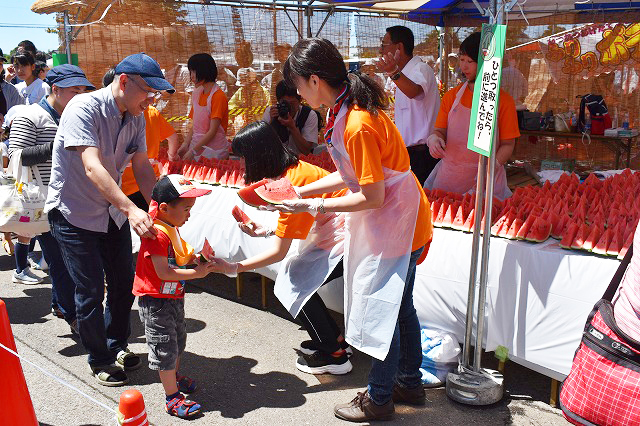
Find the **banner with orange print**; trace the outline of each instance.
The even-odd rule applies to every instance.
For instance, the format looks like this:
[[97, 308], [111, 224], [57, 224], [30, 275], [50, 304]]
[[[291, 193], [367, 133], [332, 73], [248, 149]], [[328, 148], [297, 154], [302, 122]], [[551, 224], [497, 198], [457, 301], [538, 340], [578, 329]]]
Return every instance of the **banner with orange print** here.
[[640, 68], [640, 23], [608, 23], [604, 24], [589, 24], [574, 30], [558, 36], [552, 36], [538, 41], [540, 48], [544, 55], [553, 78], [557, 81], [564, 75], [570, 75], [579, 76], [586, 79], [604, 73], [609, 73], [625, 65], [636, 66]]

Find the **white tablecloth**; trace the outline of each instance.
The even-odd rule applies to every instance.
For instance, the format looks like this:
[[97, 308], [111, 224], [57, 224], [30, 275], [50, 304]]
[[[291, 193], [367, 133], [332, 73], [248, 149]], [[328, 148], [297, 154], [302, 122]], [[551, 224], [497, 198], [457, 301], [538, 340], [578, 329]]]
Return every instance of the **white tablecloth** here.
[[[485, 346], [490, 352], [500, 345], [508, 347], [511, 358], [555, 378], [568, 374], [587, 316], [595, 302], [600, 298], [619, 264], [616, 260], [560, 249], [554, 239], [540, 244], [491, 238], [487, 302]], [[414, 298], [421, 325], [452, 332], [463, 342], [472, 236], [458, 231], [436, 229], [427, 260], [417, 268]], [[210, 195], [198, 199], [191, 213], [191, 217], [181, 230], [182, 236], [196, 248], [200, 248], [206, 236], [219, 257], [241, 260], [259, 253], [274, 244], [270, 238], [252, 238], [240, 232], [231, 213], [233, 206], [238, 205], [255, 221], [275, 226], [278, 213], [261, 211], [242, 204], [234, 189], [215, 187]], [[329, 308], [342, 312], [342, 290], [339, 282], [321, 288], [321, 294]], [[280, 264], [275, 264], [256, 271], [274, 280]]]

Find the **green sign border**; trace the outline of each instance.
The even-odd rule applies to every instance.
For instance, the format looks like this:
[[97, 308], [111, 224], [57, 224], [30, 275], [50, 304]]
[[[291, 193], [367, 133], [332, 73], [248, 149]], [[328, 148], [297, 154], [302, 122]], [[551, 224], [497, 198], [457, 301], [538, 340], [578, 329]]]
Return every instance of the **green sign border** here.
[[[494, 142], [494, 134], [499, 113], [499, 101], [502, 67], [504, 56], [506, 33], [506, 25], [495, 25], [483, 24], [482, 29], [481, 42], [478, 57], [478, 64], [476, 84], [474, 84], [474, 90], [472, 108], [468, 136], [468, 149], [490, 158], [492, 147]], [[491, 53], [488, 59], [495, 57], [502, 59], [498, 72], [498, 89], [496, 95], [496, 106], [491, 129], [491, 140], [489, 150], [485, 150], [475, 145], [477, 117], [482, 86], [481, 82], [485, 61], [483, 45], [490, 43], [487, 50]]]

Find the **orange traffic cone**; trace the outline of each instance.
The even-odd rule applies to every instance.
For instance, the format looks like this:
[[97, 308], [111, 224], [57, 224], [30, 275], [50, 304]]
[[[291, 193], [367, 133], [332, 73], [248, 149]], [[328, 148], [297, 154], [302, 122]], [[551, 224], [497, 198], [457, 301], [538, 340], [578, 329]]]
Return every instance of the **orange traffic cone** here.
[[[38, 423], [19, 359], [14, 355], [0, 346], [0, 383], [3, 383], [3, 401], [6, 407], [10, 407], [10, 409], [3, 410], [2, 419], [3, 424], [27, 426], [32, 425], [38, 426]], [[4, 301], [0, 300], [0, 343], [10, 349], [17, 352], [6, 308]]]
[[138, 391], [134, 389], [130, 389], [123, 392], [120, 397], [118, 412], [118, 421], [120, 425], [126, 424], [128, 426], [148, 426], [149, 424], [146, 412], [144, 400], [142, 394]]

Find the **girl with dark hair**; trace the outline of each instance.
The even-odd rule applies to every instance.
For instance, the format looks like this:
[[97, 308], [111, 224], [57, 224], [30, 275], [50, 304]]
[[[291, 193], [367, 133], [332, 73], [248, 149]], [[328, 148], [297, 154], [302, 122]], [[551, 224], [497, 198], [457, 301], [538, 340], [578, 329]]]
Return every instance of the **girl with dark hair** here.
[[[240, 272], [252, 270], [282, 261], [289, 254], [281, 266], [276, 280], [274, 292], [293, 317], [299, 319], [304, 325], [312, 339], [301, 343], [301, 355], [296, 363], [298, 369], [309, 374], [347, 374], [352, 368], [347, 352], [351, 350], [344, 340], [338, 326], [332, 318], [317, 292], [322, 285], [342, 275], [342, 263], [344, 236], [344, 215], [329, 213], [312, 215], [307, 212], [295, 214], [281, 213], [275, 231], [254, 222], [251, 226], [240, 224], [241, 231], [255, 237], [275, 235], [273, 248], [240, 262], [231, 264], [217, 258], [218, 271], [233, 276]], [[330, 174], [325, 170], [300, 160], [282, 144], [275, 130], [267, 123], [261, 121], [247, 125], [234, 138], [232, 145], [234, 154], [244, 157], [246, 170], [245, 181], [251, 183], [265, 178], [272, 179], [287, 178], [298, 187], [320, 180]], [[342, 196], [343, 192], [323, 194], [323, 197]]]
[[17, 53], [12, 57], [12, 65], [15, 70], [17, 77], [24, 80], [14, 86], [25, 99], [27, 105], [37, 103], [44, 97], [49, 95], [51, 91], [50, 87], [42, 80], [38, 77], [39, 69], [36, 73], [36, 65], [34, 56], [30, 52], [19, 49]]
[[[432, 157], [441, 158], [425, 182], [424, 187], [430, 189], [439, 189], [462, 194], [474, 189], [476, 185], [479, 154], [468, 149], [467, 144], [473, 97], [473, 88], [476, 80], [481, 34], [477, 32], [468, 36], [460, 45], [459, 67], [468, 80], [445, 93], [441, 101], [433, 132], [426, 140]], [[513, 151], [516, 139], [520, 136], [514, 99], [504, 90], [500, 89], [497, 121], [498, 131], [498, 144], [495, 157], [496, 161], [494, 188], [494, 196], [502, 200], [512, 195], [508, 185], [504, 165], [509, 159]]]
[[228, 101], [226, 96], [216, 83], [218, 71], [215, 61], [209, 54], [199, 53], [190, 57], [187, 64], [191, 80], [196, 85], [192, 93], [192, 106], [189, 115], [192, 121], [188, 134], [178, 152], [179, 156], [188, 161], [193, 159], [197, 160], [202, 156], [206, 158], [228, 158], [229, 150], [229, 145], [226, 135], [228, 124]]
[[394, 412], [394, 401], [423, 405], [424, 396], [419, 369], [422, 357], [419, 324], [412, 298], [416, 264], [431, 238], [432, 230], [429, 203], [417, 179], [411, 171], [408, 153], [398, 130], [383, 110], [386, 98], [381, 87], [368, 77], [357, 73], [347, 74], [342, 56], [331, 42], [317, 37], [298, 41], [284, 66], [284, 77], [314, 109], [325, 104], [329, 109], [325, 138], [338, 171], [299, 188], [300, 196], [306, 197], [348, 187], [352, 193], [338, 198], [311, 198], [285, 202], [280, 209], [285, 212], [347, 212], [344, 262], [345, 302], [345, 337], [349, 344], [373, 357], [368, 388], [349, 403], [336, 406], [334, 410], [337, 417], [351, 421], [365, 421], [390, 418]]

